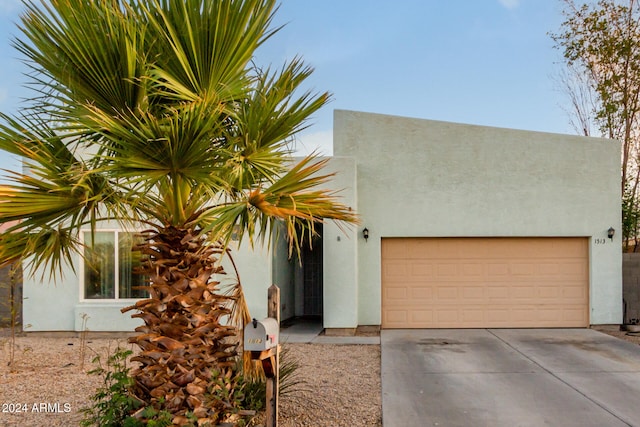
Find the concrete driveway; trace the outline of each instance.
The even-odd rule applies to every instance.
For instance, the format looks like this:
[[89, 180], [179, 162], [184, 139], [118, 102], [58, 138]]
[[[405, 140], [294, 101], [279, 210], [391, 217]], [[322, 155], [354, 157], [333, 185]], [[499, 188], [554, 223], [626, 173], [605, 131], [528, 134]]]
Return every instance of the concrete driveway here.
[[588, 329], [481, 329], [477, 330], [385, 330], [381, 331], [382, 365], [382, 406], [384, 427], [430, 426], [561, 426], [592, 427], [640, 426], [640, 346]]

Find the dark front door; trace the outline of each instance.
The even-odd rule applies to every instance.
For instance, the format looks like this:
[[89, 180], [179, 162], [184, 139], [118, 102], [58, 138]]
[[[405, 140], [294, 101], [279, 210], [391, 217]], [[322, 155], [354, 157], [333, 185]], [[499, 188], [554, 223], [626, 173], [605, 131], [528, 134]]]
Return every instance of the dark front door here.
[[314, 237], [312, 248], [309, 248], [309, 245], [305, 245], [302, 252], [303, 282], [303, 306], [304, 316], [322, 316], [323, 312], [323, 256], [322, 233], [322, 224], [317, 226], [318, 236]]

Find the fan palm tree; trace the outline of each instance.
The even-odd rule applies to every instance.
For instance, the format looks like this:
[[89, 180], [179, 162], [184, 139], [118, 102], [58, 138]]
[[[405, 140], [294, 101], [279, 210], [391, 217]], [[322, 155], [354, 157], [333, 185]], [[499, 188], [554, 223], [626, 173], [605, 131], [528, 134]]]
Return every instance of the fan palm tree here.
[[1, 115], [0, 148], [22, 158], [26, 172], [9, 172], [10, 184], [0, 188], [0, 222], [21, 221], [0, 236], [0, 264], [22, 259], [32, 271], [47, 271], [54, 276], [84, 253], [80, 230], [96, 231], [103, 220], [118, 220], [126, 229], [138, 229], [142, 238], [136, 249], [143, 253], [139, 272], [146, 275], [148, 296], [129, 308], [144, 322], [132, 340], [140, 347], [139, 368], [134, 371], [136, 393], [143, 401], [174, 413], [174, 424], [185, 424], [187, 411], [194, 414], [200, 423], [220, 421], [221, 409], [206, 399], [215, 381], [212, 368], [226, 376], [236, 354], [237, 329], [227, 322], [237, 296], [221, 294], [218, 278], [231, 236], [250, 242], [268, 240], [276, 227], [285, 229], [292, 250], [299, 248], [318, 222], [328, 219], [346, 223], [356, 221], [355, 214], [321, 186], [331, 177], [322, 173], [323, 162], [312, 156], [292, 165], [290, 146], [292, 137], [307, 126], [309, 117], [329, 100], [328, 93], [300, 92], [301, 84], [313, 71], [297, 58], [277, 69], [261, 69], [251, 61], [257, 48], [279, 30], [271, 25], [277, 7], [274, 0], [43, 0], [26, 4], [20, 27], [23, 35], [14, 44], [26, 58], [33, 96], [17, 116]]

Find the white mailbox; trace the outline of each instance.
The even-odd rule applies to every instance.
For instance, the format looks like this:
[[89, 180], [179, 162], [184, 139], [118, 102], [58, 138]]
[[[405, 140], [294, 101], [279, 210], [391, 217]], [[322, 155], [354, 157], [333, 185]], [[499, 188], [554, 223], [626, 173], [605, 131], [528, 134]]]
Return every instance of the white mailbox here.
[[277, 346], [279, 338], [279, 326], [277, 320], [273, 318], [266, 318], [260, 321], [253, 319], [253, 321], [245, 326], [244, 333], [244, 351], [265, 351]]

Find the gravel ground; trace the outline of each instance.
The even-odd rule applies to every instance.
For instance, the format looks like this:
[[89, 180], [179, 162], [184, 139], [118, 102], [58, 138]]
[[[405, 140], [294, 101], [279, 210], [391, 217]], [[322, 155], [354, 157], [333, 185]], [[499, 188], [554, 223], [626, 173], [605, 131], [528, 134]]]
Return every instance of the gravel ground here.
[[[99, 353], [105, 359], [118, 345], [129, 346], [124, 339], [87, 339], [84, 365], [81, 356], [81, 339], [75, 338], [21, 336], [16, 339], [14, 368], [8, 367], [10, 342], [5, 331], [0, 337], [0, 426], [33, 427], [77, 426], [82, 417], [80, 409], [90, 404], [89, 398], [100, 384], [100, 378], [86, 374], [93, 366], [90, 361]], [[304, 381], [295, 394], [280, 398], [279, 427], [332, 426], [381, 426], [380, 346], [376, 345], [342, 345], [286, 344], [290, 351], [290, 355], [300, 361], [299, 378]]]
[[[128, 346], [125, 339], [87, 339], [84, 366], [81, 359], [81, 340], [77, 338], [23, 336], [17, 337], [14, 368], [8, 367], [10, 344], [6, 331], [0, 330], [0, 427], [57, 427], [77, 426], [82, 417], [80, 409], [90, 404], [89, 398], [100, 384], [100, 378], [86, 374], [93, 366], [90, 361], [98, 354], [104, 359], [119, 345]], [[293, 396], [281, 397], [279, 427], [329, 426], [370, 427], [381, 426], [380, 349], [378, 345], [345, 345], [287, 344], [291, 355], [300, 362], [299, 378], [305, 382]], [[640, 335], [626, 333], [617, 326], [596, 326], [596, 330], [640, 345]]]

